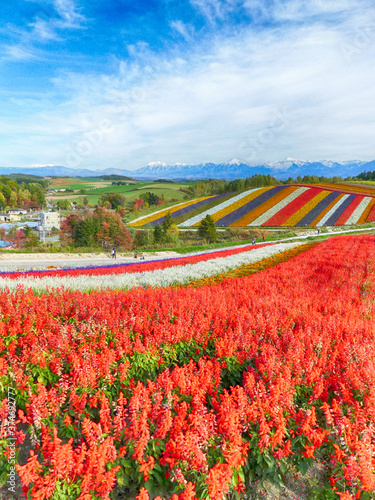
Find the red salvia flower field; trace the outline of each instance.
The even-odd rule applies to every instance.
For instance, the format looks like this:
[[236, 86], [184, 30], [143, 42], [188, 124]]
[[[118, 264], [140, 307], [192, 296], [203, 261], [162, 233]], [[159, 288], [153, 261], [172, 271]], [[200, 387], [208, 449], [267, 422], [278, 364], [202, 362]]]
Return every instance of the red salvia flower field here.
[[[169, 498], [176, 500], [209, 498], [219, 500], [234, 492], [242, 496], [247, 478], [271, 480], [281, 485], [288, 463], [303, 473], [316, 459], [327, 466], [336, 498], [368, 498], [375, 490], [375, 271], [375, 237], [370, 235], [334, 237], [283, 263], [248, 277], [222, 279], [220, 283], [206, 286], [122, 291], [94, 291], [88, 294], [61, 290], [38, 295], [22, 288], [15, 293], [0, 292], [1, 335], [0, 340], [0, 388], [15, 388], [18, 414], [17, 449], [29, 442], [32, 449], [27, 462], [17, 466], [26, 498], [42, 500], [52, 498], [88, 500], [94, 498], [110, 499], [114, 489], [133, 492], [138, 500]], [[0, 472], [3, 481], [8, 471], [6, 438], [9, 402], [4, 391], [0, 408], [3, 459]]]

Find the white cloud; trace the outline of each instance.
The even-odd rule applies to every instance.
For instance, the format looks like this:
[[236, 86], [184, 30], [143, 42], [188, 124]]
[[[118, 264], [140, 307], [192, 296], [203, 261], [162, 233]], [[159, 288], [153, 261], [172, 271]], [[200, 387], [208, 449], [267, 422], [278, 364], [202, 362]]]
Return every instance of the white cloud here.
[[61, 38], [57, 34], [55, 30], [55, 22], [47, 21], [42, 19], [38, 18], [33, 22], [28, 25], [32, 28], [31, 34], [32, 38], [34, 38], [39, 41], [43, 42], [53, 40], [58, 40]]
[[[52, 41], [62, 41], [64, 33], [68, 30], [84, 28], [86, 19], [79, 11], [73, 0], [47, 0], [40, 3], [40, 11], [30, 23], [23, 27], [8, 23], [8, 24], [0, 29], [0, 32], [12, 42], [3, 46], [7, 55], [16, 60], [29, 60], [35, 57], [37, 51], [38, 43], [46, 43]], [[51, 3], [53, 8], [47, 8]], [[9, 57], [4, 57], [1, 59], [9, 59]]]
[[21, 45], [5, 45], [3, 48], [4, 52], [1, 59], [5, 60], [18, 61], [29, 61], [34, 60], [38, 58], [35, 51], [31, 48], [24, 47]]
[[234, 10], [235, 7], [242, 3], [238, 0], [190, 0], [192, 6], [198, 10], [210, 23], [214, 24], [217, 19], [221, 20], [225, 18], [226, 15]]
[[[373, 97], [375, 43], [358, 44], [356, 39], [358, 29], [371, 21], [371, 14], [355, 11], [335, 25], [318, 21], [307, 25], [297, 25], [291, 30], [282, 25], [266, 30], [244, 30], [229, 38], [217, 36], [210, 46], [204, 43], [195, 47], [194, 53], [163, 56], [153, 53], [146, 44], [130, 47], [132, 58], [119, 64], [118, 73], [111, 75], [61, 74], [54, 82], [57, 94], [64, 99], [58, 104], [44, 99], [35, 110], [33, 106], [18, 124], [15, 117], [14, 128], [10, 127], [2, 151], [12, 151], [13, 159], [15, 144], [21, 152], [34, 154], [26, 163], [50, 163], [87, 168], [123, 167], [136, 168], [153, 161], [196, 163], [206, 159], [219, 162], [233, 157], [251, 161], [277, 161], [285, 157], [297, 157], [309, 160], [328, 159], [347, 160], [355, 158], [367, 160], [375, 158], [373, 138], [375, 131], [375, 104]], [[343, 52], [344, 43], [355, 49], [349, 61]], [[320, 12], [328, 7], [315, 0], [311, 9]], [[340, 8], [337, 2], [329, 2], [331, 10]], [[343, 0], [341, 6], [348, 8], [350, 2]], [[68, 157], [73, 163], [67, 165]]]
[[186, 24], [179, 20], [171, 21], [170, 25], [174, 31], [178, 33], [183, 37], [185, 41], [191, 41], [193, 38], [194, 28], [190, 25]]
[[54, 6], [63, 21], [60, 26], [67, 28], [67, 27], [74, 28], [80, 27], [81, 23], [85, 21], [85, 17], [80, 13], [78, 12], [78, 8], [73, 0], [54, 0]]

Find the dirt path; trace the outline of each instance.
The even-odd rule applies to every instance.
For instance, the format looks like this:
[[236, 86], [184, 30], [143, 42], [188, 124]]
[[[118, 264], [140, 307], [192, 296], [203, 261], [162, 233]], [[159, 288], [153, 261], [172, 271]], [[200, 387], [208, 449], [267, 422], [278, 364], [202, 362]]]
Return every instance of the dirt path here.
[[[52, 266], [55, 267], [73, 267], [107, 265], [131, 262], [135, 261], [133, 253], [126, 252], [117, 253], [117, 259], [113, 260], [111, 254], [80, 253], [82, 254], [56, 253], [0, 253], [0, 270], [35, 269], [40, 269]], [[169, 252], [156, 252], [145, 256], [147, 261], [176, 256], [181, 255], [175, 252], [171, 251]]]

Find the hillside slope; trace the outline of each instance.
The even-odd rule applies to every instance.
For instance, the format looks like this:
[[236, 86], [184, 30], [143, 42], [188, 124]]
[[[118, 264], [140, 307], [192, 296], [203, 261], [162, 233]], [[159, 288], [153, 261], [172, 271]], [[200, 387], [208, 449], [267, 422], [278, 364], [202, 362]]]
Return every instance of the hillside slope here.
[[207, 215], [211, 215], [216, 226], [223, 227], [281, 227], [308, 226], [313, 227], [360, 224], [375, 221], [375, 189], [359, 186], [354, 186], [342, 184], [321, 184], [319, 185], [286, 185], [257, 188], [235, 193], [228, 193], [191, 200], [134, 220], [130, 225], [134, 227], [141, 227], [149, 224], [153, 226], [163, 223], [165, 216], [170, 212], [177, 226], [184, 228], [197, 226]]

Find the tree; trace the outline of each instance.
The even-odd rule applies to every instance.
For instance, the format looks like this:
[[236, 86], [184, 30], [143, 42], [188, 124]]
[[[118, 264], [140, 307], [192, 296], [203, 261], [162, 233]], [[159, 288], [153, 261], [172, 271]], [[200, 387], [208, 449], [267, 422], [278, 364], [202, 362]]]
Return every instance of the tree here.
[[130, 232], [121, 219], [119, 215], [109, 211], [102, 207], [98, 207], [93, 213], [87, 212], [83, 217], [74, 215], [69, 216], [61, 225], [60, 238], [62, 242], [68, 243], [72, 243], [76, 246], [113, 246], [130, 250], [132, 247], [132, 238]]
[[59, 209], [64, 210], [68, 210], [70, 207], [71, 209], [71, 202], [67, 199], [61, 199], [56, 202], [56, 205]]
[[143, 208], [144, 204], [144, 200], [142, 199], [134, 199], [132, 207], [133, 211], [137, 211]]
[[154, 226], [153, 233], [154, 242], [159, 244], [162, 240], [163, 236], [163, 229], [161, 225], [157, 224]]
[[118, 194], [110, 193], [105, 193], [100, 196], [98, 203], [99, 206], [102, 206], [107, 207], [109, 204], [109, 208], [116, 209], [120, 207], [124, 207], [126, 202], [126, 198], [122, 195], [117, 193]]
[[217, 239], [217, 234], [216, 227], [214, 221], [210, 215], [207, 215], [201, 222], [198, 228], [198, 234], [205, 239], [210, 243], [214, 243]]
[[174, 220], [172, 216], [170, 210], [165, 217], [163, 222], [162, 225], [164, 234], [166, 234], [169, 228], [173, 226], [174, 224]]
[[1, 206], [3, 211], [4, 210], [6, 206], [6, 201], [4, 196], [0, 191], [0, 208]]

